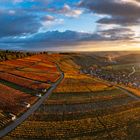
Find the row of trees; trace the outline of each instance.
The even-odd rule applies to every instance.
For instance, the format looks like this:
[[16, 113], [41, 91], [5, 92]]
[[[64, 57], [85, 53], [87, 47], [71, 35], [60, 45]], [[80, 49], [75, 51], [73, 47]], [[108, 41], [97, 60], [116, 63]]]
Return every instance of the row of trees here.
[[4, 50], [0, 50], [0, 61], [4, 61], [8, 60], [17, 59], [23, 58], [29, 56], [31, 56], [37, 54], [45, 54], [48, 52], [30, 52], [16, 51]]

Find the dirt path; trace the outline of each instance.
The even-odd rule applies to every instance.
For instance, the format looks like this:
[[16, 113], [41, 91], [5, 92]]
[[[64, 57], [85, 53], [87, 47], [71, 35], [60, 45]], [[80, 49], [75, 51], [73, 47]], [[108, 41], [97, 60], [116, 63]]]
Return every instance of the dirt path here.
[[132, 68], [132, 72], [127, 76], [129, 77], [135, 73], [136, 71], [134, 65]]

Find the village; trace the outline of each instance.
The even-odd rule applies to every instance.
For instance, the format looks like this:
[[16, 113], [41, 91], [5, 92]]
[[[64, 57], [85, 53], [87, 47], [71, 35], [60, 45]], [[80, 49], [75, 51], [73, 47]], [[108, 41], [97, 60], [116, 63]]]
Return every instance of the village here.
[[[140, 76], [139, 76], [133, 71], [130, 73], [129, 73], [126, 71], [119, 71], [117, 72], [110, 69], [105, 69], [101, 67], [97, 67], [98, 66], [94, 67], [88, 67], [90, 68], [80, 70], [80, 73], [89, 74], [89, 75], [97, 77], [101, 79], [109, 81], [113, 85], [119, 84], [132, 87], [140, 89]], [[134, 70], [134, 66], [132, 69]]]

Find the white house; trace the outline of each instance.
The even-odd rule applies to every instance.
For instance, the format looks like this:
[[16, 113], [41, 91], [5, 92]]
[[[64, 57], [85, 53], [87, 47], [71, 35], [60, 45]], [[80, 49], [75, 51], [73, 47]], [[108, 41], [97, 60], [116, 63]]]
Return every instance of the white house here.
[[11, 116], [12, 121], [16, 120], [16, 115], [15, 115], [11, 113], [8, 114]]
[[29, 104], [31, 103], [23, 102], [22, 105], [23, 106], [27, 108], [30, 108], [31, 105]]
[[47, 89], [42, 89], [42, 92], [45, 93], [47, 92]]
[[43, 96], [39, 93], [37, 93], [36, 96], [40, 98]]

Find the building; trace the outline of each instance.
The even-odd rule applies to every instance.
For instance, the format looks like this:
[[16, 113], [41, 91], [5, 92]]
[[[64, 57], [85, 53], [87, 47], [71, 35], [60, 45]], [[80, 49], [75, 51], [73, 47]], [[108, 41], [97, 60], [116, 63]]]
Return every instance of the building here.
[[27, 108], [30, 108], [31, 105], [29, 103], [25, 102], [23, 102], [22, 105], [23, 106]]
[[11, 113], [9, 113], [10, 118], [11, 116], [12, 121], [16, 120], [16, 115], [15, 115]]

